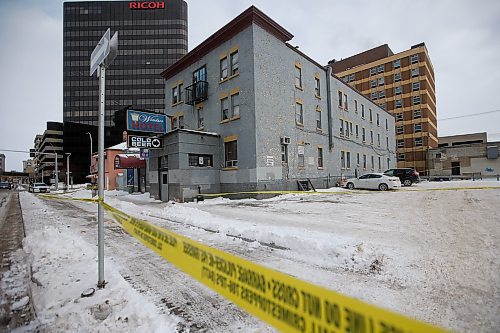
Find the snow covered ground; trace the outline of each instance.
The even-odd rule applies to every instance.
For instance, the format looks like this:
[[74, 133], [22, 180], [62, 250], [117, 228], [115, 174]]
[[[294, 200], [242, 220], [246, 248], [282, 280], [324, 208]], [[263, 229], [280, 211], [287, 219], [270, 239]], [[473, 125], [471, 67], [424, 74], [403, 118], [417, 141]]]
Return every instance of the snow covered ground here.
[[[500, 200], [500, 181], [456, 181], [439, 183], [425, 183], [391, 192], [329, 190], [329, 194], [288, 194], [264, 200], [233, 200], [218, 198], [196, 203], [164, 203], [150, 199], [148, 194], [134, 195], [116, 191], [106, 192], [106, 202], [121, 210], [209, 245], [253, 261], [382, 307], [459, 332], [496, 332], [500, 326], [500, 256], [500, 216], [497, 211]], [[39, 320], [31, 324], [52, 332], [80, 331], [121, 332], [175, 332], [179, 331], [240, 332], [272, 332], [272, 328], [247, 314], [165, 262], [155, 254], [124, 233], [107, 218], [106, 225], [106, 279], [110, 284], [87, 299], [79, 295], [87, 288], [94, 287], [97, 281], [96, 242], [96, 209], [93, 203], [42, 199], [28, 193], [21, 193], [21, 201], [27, 236], [23, 249], [29, 253], [32, 267], [33, 297]], [[68, 195], [77, 198], [90, 198], [90, 191], [81, 190]], [[488, 189], [450, 189], [448, 188], [497, 187]]]

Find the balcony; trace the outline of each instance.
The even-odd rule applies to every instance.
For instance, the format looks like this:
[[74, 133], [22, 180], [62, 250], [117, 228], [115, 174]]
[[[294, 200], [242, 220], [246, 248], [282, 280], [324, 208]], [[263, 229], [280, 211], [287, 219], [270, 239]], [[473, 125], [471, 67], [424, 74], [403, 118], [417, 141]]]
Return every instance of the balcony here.
[[198, 81], [189, 86], [185, 88], [186, 92], [186, 99], [185, 103], [190, 105], [194, 105], [208, 99], [208, 82], [204, 81]]

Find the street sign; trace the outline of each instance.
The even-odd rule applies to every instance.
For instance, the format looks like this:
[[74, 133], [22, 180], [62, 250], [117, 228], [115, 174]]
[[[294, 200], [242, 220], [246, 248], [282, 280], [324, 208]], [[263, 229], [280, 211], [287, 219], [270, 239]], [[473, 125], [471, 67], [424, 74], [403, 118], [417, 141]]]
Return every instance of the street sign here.
[[163, 148], [161, 139], [155, 137], [135, 136], [129, 135], [128, 138], [128, 147], [131, 148], [139, 148], [158, 149]]
[[91, 55], [90, 62], [90, 75], [91, 77], [98, 67], [104, 60], [108, 55], [110, 51], [110, 29], [109, 27], [93, 51]]
[[166, 133], [166, 123], [167, 125], [166, 115], [139, 111], [128, 109], [127, 112], [127, 130], [130, 131], [148, 132], [153, 133], [159, 133], [163, 134]]

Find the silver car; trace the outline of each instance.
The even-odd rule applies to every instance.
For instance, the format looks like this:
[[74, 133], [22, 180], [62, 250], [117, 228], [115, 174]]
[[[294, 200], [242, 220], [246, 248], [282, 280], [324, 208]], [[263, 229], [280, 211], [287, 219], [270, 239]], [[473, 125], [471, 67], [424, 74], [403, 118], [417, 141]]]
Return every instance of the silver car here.
[[50, 191], [50, 187], [44, 183], [34, 183], [29, 185], [29, 192], [38, 193], [49, 193]]

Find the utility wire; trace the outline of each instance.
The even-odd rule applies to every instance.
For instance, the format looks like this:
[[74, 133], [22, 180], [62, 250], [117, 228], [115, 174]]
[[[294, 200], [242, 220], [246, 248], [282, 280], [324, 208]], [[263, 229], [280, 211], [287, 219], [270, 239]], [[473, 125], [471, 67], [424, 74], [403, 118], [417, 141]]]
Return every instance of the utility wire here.
[[490, 110], [492, 111], [488, 111], [471, 114], [464, 115], [452, 117], [438, 119], [438, 121], [442, 121], [456, 119], [471, 117], [487, 114], [495, 113], [500, 112], [500, 110]]

